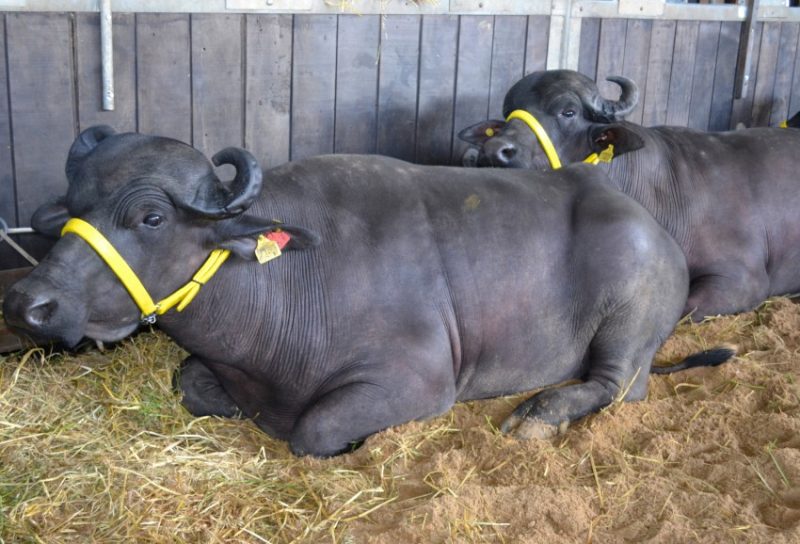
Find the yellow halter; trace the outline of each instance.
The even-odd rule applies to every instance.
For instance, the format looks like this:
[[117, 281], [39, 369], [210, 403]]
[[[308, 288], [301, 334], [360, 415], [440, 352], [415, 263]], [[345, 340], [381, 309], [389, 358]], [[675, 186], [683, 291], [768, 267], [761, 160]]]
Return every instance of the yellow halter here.
[[207, 259], [190, 281], [168, 296], [158, 302], [154, 303], [148, 292], [135, 273], [113, 246], [100, 232], [87, 222], [77, 218], [71, 218], [62, 229], [61, 236], [71, 233], [76, 235], [88, 243], [106, 263], [117, 276], [141, 311], [141, 320], [145, 323], [152, 324], [156, 322], [156, 316], [161, 315], [177, 305], [177, 311], [182, 311], [193, 299], [202, 287], [216, 272], [229, 256], [230, 251], [217, 249], [212, 251]]
[[[558, 169], [562, 166], [560, 160], [551, 140], [543, 127], [533, 115], [527, 111], [518, 109], [511, 112], [505, 122], [509, 122], [513, 119], [518, 119], [524, 122], [530, 128], [537, 138], [549, 161], [553, 170]], [[599, 153], [593, 153], [586, 158], [583, 162], [596, 165], [600, 162], [612, 162], [614, 146], [610, 144], [608, 147]]]

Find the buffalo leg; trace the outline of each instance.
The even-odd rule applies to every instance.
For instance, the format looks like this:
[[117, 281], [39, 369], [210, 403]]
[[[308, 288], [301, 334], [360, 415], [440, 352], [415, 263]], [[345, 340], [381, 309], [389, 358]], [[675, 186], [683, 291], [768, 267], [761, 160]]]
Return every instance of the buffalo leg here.
[[764, 269], [753, 270], [731, 263], [726, 269], [717, 273], [709, 273], [693, 276], [691, 281], [689, 295], [683, 315], [691, 314], [693, 321], [700, 321], [708, 316], [724, 315], [752, 310], [769, 296], [769, 279]]
[[652, 321], [646, 318], [647, 309], [643, 304], [637, 311], [614, 316], [601, 326], [589, 346], [589, 362], [585, 380], [581, 383], [547, 389], [537, 393], [519, 405], [501, 426], [502, 431], [523, 439], [551, 437], [564, 431], [571, 422], [602, 409], [617, 399], [629, 401], [641, 400], [646, 396], [649, 370], [656, 351], [663, 341], [670, 333], [677, 318], [677, 304], [671, 317], [659, 317], [659, 309], [653, 309]]
[[174, 380], [177, 386], [183, 394], [182, 404], [190, 413], [198, 417], [203, 416], [240, 417], [240, 409], [224, 389], [216, 375], [198, 358], [194, 356], [188, 356], [183, 362], [180, 368], [176, 373]]
[[307, 410], [299, 420], [292, 431], [289, 441], [290, 449], [297, 455], [311, 455], [319, 457], [326, 457], [344, 453], [358, 446], [364, 438], [383, 429], [415, 419], [423, 419], [441, 414], [451, 407], [455, 400], [454, 386], [451, 381], [449, 387], [421, 383], [418, 376], [405, 379], [397, 375], [397, 380], [392, 390], [376, 384], [362, 381], [348, 384], [334, 390], [323, 397]]

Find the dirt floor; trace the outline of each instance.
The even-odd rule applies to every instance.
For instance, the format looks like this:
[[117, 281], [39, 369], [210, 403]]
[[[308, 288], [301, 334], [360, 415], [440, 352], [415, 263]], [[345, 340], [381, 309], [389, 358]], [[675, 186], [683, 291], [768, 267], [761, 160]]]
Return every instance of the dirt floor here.
[[45, 356], [39, 351], [0, 357], [0, 539], [9, 542], [343, 542], [347, 543], [538, 542], [678, 542], [800, 543], [800, 305], [781, 297], [748, 314], [712, 320], [700, 325], [682, 324], [658, 354], [657, 363], [673, 362], [696, 350], [726, 342], [739, 345], [739, 357], [720, 367], [652, 377], [648, 401], [616, 405], [569, 428], [564, 435], [548, 441], [521, 442], [502, 435], [496, 428], [522, 397], [461, 404], [437, 420], [410, 423], [373, 436], [356, 452], [328, 460], [294, 458], [283, 443], [269, 439], [248, 422], [190, 417], [171, 388], [171, 374], [184, 354], [161, 334], [143, 334], [104, 354], [90, 349], [77, 356]]

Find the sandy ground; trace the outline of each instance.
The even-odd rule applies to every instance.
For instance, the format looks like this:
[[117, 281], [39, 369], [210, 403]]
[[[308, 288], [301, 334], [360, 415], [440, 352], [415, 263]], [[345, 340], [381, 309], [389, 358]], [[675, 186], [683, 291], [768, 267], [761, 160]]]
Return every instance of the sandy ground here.
[[651, 378], [649, 398], [644, 402], [615, 405], [570, 427], [564, 435], [547, 441], [521, 442], [498, 433], [497, 427], [523, 396], [460, 404], [443, 417], [393, 428], [369, 438], [357, 452], [326, 460], [293, 458], [284, 444], [265, 437], [248, 422], [190, 418], [170, 388], [171, 373], [184, 354], [161, 335], [142, 335], [112, 352], [42, 360], [35, 355], [6, 357], [0, 364], [0, 536], [7, 542], [326, 542], [383, 543], [493, 542], [704, 542], [800, 542], [800, 305], [780, 297], [749, 313], [695, 325], [682, 324], [657, 355], [663, 365], [700, 349], [729, 341], [740, 346], [738, 358], [722, 366]]

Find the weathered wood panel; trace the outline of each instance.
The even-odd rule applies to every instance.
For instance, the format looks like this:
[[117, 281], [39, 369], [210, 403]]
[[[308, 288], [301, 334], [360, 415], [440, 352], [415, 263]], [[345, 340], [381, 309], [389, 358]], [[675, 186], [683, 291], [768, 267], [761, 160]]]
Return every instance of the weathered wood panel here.
[[[67, 152], [74, 138], [77, 121], [73, 58], [73, 16], [60, 14], [8, 14], [6, 33], [8, 45], [8, 75], [13, 133], [13, 161], [15, 168], [18, 221], [28, 226], [32, 213], [43, 203], [64, 194], [67, 186], [64, 171], [64, 164]], [[27, 235], [22, 241], [35, 257], [40, 257], [49, 245], [46, 241]]]
[[454, 131], [452, 139], [452, 162], [459, 165], [462, 156], [468, 145], [457, 138], [457, 133], [467, 126], [488, 118], [489, 85], [487, 83], [491, 76], [491, 57], [494, 23], [493, 17], [470, 17], [462, 16], [460, 22], [455, 104], [454, 111]]
[[209, 157], [227, 146], [242, 146], [244, 142], [244, 102], [242, 37], [244, 33], [244, 18], [240, 15], [220, 15], [194, 14], [191, 21], [192, 99], [192, 144]]
[[774, 101], [769, 123], [772, 126], [777, 126], [782, 122], [793, 115], [795, 111], [790, 109], [790, 103], [792, 92], [792, 83], [795, 59], [797, 48], [800, 25], [793, 23], [782, 23], [777, 61], [775, 68], [775, 79], [773, 91]]
[[291, 122], [292, 49], [293, 19], [291, 15], [248, 15], [246, 29], [245, 147], [251, 151], [263, 167], [271, 167], [288, 161], [290, 157]]
[[[18, 226], [16, 192], [13, 165], [11, 141], [11, 134], [8, 87], [5, 43], [6, 45], [6, 28], [5, 15], [0, 20], [0, 73], [0, 217], [11, 227]], [[0, 242], [0, 269], [11, 268], [23, 266], [24, 260], [6, 242]], [[17, 243], [23, 242], [22, 236], [14, 238]]]
[[[622, 75], [631, 79], [641, 86], [646, 82], [647, 78], [648, 59], [650, 43], [652, 32], [652, 20], [628, 20], [627, 24]], [[635, 123], [642, 123], [644, 106], [641, 99], [633, 111], [625, 119]]]
[[764, 26], [762, 22], [753, 25], [755, 30], [753, 41], [752, 62], [749, 74], [750, 78], [747, 95], [739, 99], [734, 98], [733, 103], [731, 117], [730, 128], [734, 128], [740, 123], [746, 126], [752, 125], [752, 115], [754, 100], [754, 91], [758, 70], [762, 31]]
[[593, 79], [596, 79], [598, 58], [598, 51], [600, 36], [601, 19], [593, 18], [582, 19], [578, 65], [578, 71]]
[[602, 21], [598, 51], [598, 57], [596, 71], [596, 78], [600, 92], [605, 98], [616, 99], [620, 97], [620, 88], [616, 85], [605, 80], [608, 76], [619, 75], [623, 73], [627, 21], [623, 19], [607, 19]]
[[550, 20], [549, 16], [529, 16], [527, 26], [526, 48], [525, 57], [525, 67], [524, 69], [526, 74], [536, 71], [544, 70], [546, 65], [550, 24]]
[[714, 74], [721, 24], [717, 22], [701, 22], [699, 26], [697, 44], [695, 55], [688, 123], [689, 127], [706, 130], [709, 124], [714, 81]]
[[453, 112], [455, 89], [455, 67], [457, 59], [458, 18], [454, 16], [432, 16], [423, 18], [420, 51], [419, 92], [416, 137], [416, 162], [427, 164], [442, 164], [449, 163], [453, 125]]
[[708, 129], [717, 131], [722, 130], [728, 130], [731, 126], [731, 120], [737, 55], [741, 23], [723, 22], [721, 26], [716, 59], [714, 86], [712, 94], [713, 95]]
[[334, 151], [338, 153], [375, 153], [377, 144], [378, 88], [378, 73], [380, 46], [381, 21], [379, 16], [362, 16], [347, 15], [339, 17], [337, 70], [336, 83], [336, 119]]
[[667, 108], [666, 125], [687, 126], [689, 121], [689, 110], [696, 49], [699, 27], [697, 21], [679, 21], [676, 26]]
[[661, 125], [666, 122], [669, 91], [669, 85], [676, 25], [675, 21], [654, 21], [653, 26], [649, 52], [649, 65], [645, 89], [641, 97], [644, 101], [642, 119], [643, 124], [647, 126]]
[[510, 87], [524, 75], [525, 50], [519, 47], [526, 42], [527, 30], [527, 18], [516, 16], [496, 16], [494, 23], [494, 33], [492, 55], [489, 102], [489, 113], [491, 117], [502, 116], [502, 104], [506, 93]]
[[381, 39], [381, 52], [379, 73], [378, 102], [377, 153], [414, 161], [416, 146], [416, 125], [420, 22], [420, 16], [397, 16], [385, 16]]
[[778, 62], [778, 57], [780, 42], [781, 24], [777, 22], [763, 23], [761, 39], [760, 56], [755, 82], [752, 88], [753, 98], [753, 104], [749, 126], [768, 126], [773, 105], [773, 95], [776, 73], [775, 69]]
[[191, 75], [190, 20], [189, 15], [173, 14], [140, 14], [136, 16], [137, 74], [138, 131], [171, 137], [186, 142], [192, 142], [192, 98]]
[[[179, 138], [210, 154], [227, 145], [245, 145], [265, 167], [320, 153], [337, 152], [383, 153], [424, 163], [458, 163], [466, 146], [455, 136], [462, 128], [489, 117], [498, 117], [506, 90], [522, 75], [546, 67], [550, 20], [548, 16], [460, 15], [359, 16], [355, 15], [116, 14], [114, 20], [115, 112], [102, 112], [98, 14], [5, 14], [0, 28], [0, 215], [12, 225], [28, 226], [31, 213], [43, 202], [64, 192], [63, 163], [75, 132], [92, 124], [107, 123], [121, 131], [136, 130]], [[609, 75], [624, 75], [639, 83], [640, 103], [627, 119], [649, 125], [672, 123], [703, 129], [727, 130], [740, 121], [748, 126], [775, 125], [800, 109], [800, 23], [758, 23], [748, 97], [733, 102], [733, 85], [741, 22], [585, 19], [581, 23], [579, 70], [600, 82], [602, 93], [612, 99], [618, 96], [618, 86], [602, 81]], [[0, 268], [25, 264], [0, 243]], [[39, 256], [47, 244], [35, 237], [20, 237]]]
[[295, 15], [293, 39], [294, 46], [293, 63], [291, 128], [291, 145], [290, 152], [292, 160], [333, 152], [334, 138], [337, 17], [331, 16]]

